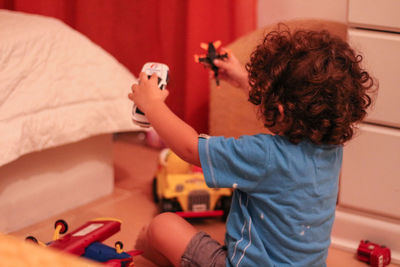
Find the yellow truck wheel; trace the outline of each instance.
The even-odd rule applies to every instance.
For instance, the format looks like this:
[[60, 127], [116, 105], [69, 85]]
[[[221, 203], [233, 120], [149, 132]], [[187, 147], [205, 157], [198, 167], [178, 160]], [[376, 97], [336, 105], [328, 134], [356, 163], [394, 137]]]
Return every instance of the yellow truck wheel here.
[[171, 199], [167, 199], [163, 198], [164, 199], [161, 199], [159, 203], [160, 207], [160, 211], [163, 212], [173, 212], [180, 211], [181, 209], [179, 203], [175, 200]]

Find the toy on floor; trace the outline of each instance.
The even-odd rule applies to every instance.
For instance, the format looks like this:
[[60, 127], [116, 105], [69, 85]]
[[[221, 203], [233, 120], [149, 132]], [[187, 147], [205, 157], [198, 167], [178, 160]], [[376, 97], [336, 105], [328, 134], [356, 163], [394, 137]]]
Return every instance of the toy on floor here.
[[361, 240], [359, 244], [359, 246], [357, 250], [357, 258], [362, 261], [366, 262], [372, 266], [375, 267], [382, 267], [387, 265], [390, 264], [391, 260], [391, 253], [389, 248], [373, 243], [367, 240]]
[[206, 185], [203, 172], [201, 168], [190, 164], [181, 159], [169, 149], [165, 149], [161, 151], [158, 169], [153, 180], [153, 193], [154, 201], [159, 204], [160, 212], [173, 212], [185, 218], [214, 217], [221, 216], [224, 221], [228, 215], [230, 208], [232, 194], [232, 190], [228, 188], [210, 188]]
[[142, 252], [138, 250], [134, 250], [127, 252], [122, 251], [123, 246], [122, 242], [118, 241], [115, 244], [115, 248], [100, 243], [120, 230], [121, 222], [120, 220], [108, 218], [99, 218], [90, 221], [73, 231], [60, 238], [60, 234], [65, 234], [68, 230], [68, 224], [63, 220], [57, 220], [55, 224], [55, 231], [53, 236], [53, 240], [45, 244], [37, 240], [35, 237], [31, 236], [26, 237], [26, 240], [33, 241], [41, 245], [53, 248], [99, 262], [105, 263], [108, 266], [122, 266], [127, 267], [134, 266], [133, 260], [133, 256], [140, 255]]
[[217, 86], [219, 86], [218, 72], [219, 68], [212, 62], [216, 59], [219, 59], [224, 60], [222, 59], [228, 58], [228, 53], [219, 54], [217, 51], [221, 44], [221, 41], [214, 41], [216, 42], [202, 43], [201, 42], [200, 47], [206, 50], [207, 50], [207, 54], [199, 56], [200, 55], [194, 55], [195, 62], [200, 63], [201, 63], [206, 67], [208, 67], [213, 71]]
[[[160, 63], [151, 62], [144, 64], [141, 71], [147, 74], [149, 78], [153, 73], [157, 74], [158, 78], [158, 87], [162, 90], [166, 89], [167, 84], [169, 80], [169, 68], [167, 65]], [[134, 123], [140, 126], [145, 128], [150, 127], [150, 124], [145, 115], [134, 103], [132, 111], [132, 119]]]

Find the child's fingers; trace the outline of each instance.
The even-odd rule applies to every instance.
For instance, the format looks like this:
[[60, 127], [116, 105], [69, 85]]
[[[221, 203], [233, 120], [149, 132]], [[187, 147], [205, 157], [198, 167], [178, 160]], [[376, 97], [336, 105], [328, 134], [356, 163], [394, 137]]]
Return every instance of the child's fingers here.
[[216, 66], [220, 69], [218, 70], [226, 69], [227, 64], [223, 61], [218, 59], [215, 59], [213, 62], [215, 65]]
[[132, 94], [135, 93], [135, 90], [136, 92], [139, 86], [139, 84], [133, 84], [131, 87]]
[[146, 73], [145, 72], [141, 72], [139, 75], [139, 81], [138, 83], [140, 86], [141, 82], [141, 81], [145, 81], [149, 80]]
[[158, 81], [158, 75], [155, 73], [153, 73], [149, 78], [146, 74], [146, 78], [150, 83], [151, 85], [155, 85], [155, 87], [157, 87]]
[[150, 78], [150, 80], [158, 80], [158, 77], [156, 73], [153, 73]]
[[216, 59], [212, 62], [221, 70], [226, 70], [230, 68], [230, 62], [229, 62], [222, 60]]

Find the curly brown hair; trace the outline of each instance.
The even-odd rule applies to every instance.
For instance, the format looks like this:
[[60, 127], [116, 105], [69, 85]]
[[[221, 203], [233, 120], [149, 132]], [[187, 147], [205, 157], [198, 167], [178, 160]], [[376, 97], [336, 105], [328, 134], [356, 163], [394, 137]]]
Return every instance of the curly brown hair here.
[[283, 106], [285, 127], [283, 133], [291, 142], [296, 144], [307, 139], [316, 144], [343, 144], [352, 138], [354, 131], [354, 124], [362, 120], [366, 115], [366, 109], [371, 105], [372, 99], [367, 93], [373, 91], [375, 83], [373, 78], [360, 65], [363, 57], [355, 53], [348, 43], [326, 31], [297, 30], [292, 32], [284, 25], [285, 29], [281, 30], [282, 24], [278, 29], [267, 34], [262, 42], [251, 55], [250, 62], [246, 64], [246, 68], [249, 73], [249, 83], [251, 88], [249, 94], [249, 101], [256, 105], [260, 105], [260, 111], [263, 117], [265, 127], [274, 128], [280, 115], [278, 104]]

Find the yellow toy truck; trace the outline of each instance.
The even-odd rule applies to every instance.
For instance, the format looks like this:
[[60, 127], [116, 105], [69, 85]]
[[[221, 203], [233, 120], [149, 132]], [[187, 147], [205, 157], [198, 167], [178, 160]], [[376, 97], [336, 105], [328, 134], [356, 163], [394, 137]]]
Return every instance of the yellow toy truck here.
[[153, 180], [153, 194], [154, 200], [159, 206], [161, 212], [174, 212], [185, 218], [214, 217], [221, 216], [224, 221], [227, 218], [231, 204], [232, 190], [228, 188], [209, 188], [206, 184], [203, 173], [201, 168], [190, 164], [184, 161], [169, 149], [165, 149], [161, 151], [158, 169]]

